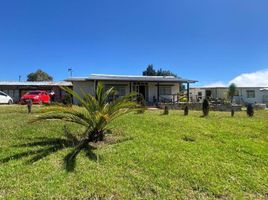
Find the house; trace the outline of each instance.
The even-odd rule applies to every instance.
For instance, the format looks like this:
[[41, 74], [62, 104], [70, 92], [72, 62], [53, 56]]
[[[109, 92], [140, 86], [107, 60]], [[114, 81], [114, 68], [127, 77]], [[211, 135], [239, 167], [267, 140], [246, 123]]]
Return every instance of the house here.
[[59, 102], [63, 100], [65, 93], [65, 92], [59, 87], [64, 86], [72, 88], [72, 83], [63, 81], [61, 82], [24, 82], [6, 81], [0, 81], [0, 91], [2, 91], [9, 95], [9, 96], [13, 98], [13, 101], [17, 103], [24, 94], [29, 91], [34, 90], [44, 90], [48, 92], [52, 91], [52, 89], [55, 93], [55, 101]]
[[[178, 95], [181, 91], [183, 84], [186, 84], [187, 88], [187, 95], [189, 98], [189, 84], [198, 82], [194, 80], [190, 80], [179, 78], [172, 76], [145, 76], [109, 75], [97, 74], [93, 74], [87, 77], [72, 77], [67, 79], [66, 81], [72, 82], [74, 91], [81, 95], [84, 91], [84, 93], [89, 93], [94, 95], [96, 87], [99, 82], [103, 83], [105, 88], [108, 89], [112, 87], [117, 91], [118, 96], [122, 96], [127, 94], [131, 92], [137, 92], [143, 96], [147, 103], [166, 102], [174, 102], [178, 101]], [[78, 102], [75, 98], [73, 103], [77, 104]]]
[[[234, 101], [239, 104], [256, 103], [267, 104], [268, 106], [268, 88], [262, 87], [237, 87], [237, 89], [236, 93], [234, 97]], [[201, 100], [205, 98], [220, 99], [227, 100], [228, 98], [228, 94], [229, 88], [227, 87], [201, 87], [197, 88], [191, 88], [190, 91], [190, 98], [194, 101], [196, 101]]]

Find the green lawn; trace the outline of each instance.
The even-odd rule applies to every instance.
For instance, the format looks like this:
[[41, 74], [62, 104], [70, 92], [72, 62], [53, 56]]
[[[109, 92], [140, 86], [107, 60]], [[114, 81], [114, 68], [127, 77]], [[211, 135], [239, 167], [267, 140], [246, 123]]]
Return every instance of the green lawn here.
[[[0, 106], [0, 198], [7, 199], [20, 199], [27, 198], [46, 199], [50, 198], [59, 199], [88, 199], [92, 198], [115, 199], [262, 199], [268, 199], [268, 111], [257, 111], [255, 118], [247, 118], [245, 112], [236, 113], [234, 118], [230, 118], [230, 113], [212, 112], [208, 118], [200, 118], [200, 112], [190, 112], [189, 117], [184, 117], [182, 111], [171, 111], [169, 116], [160, 115], [162, 111], [148, 111], [144, 114], [129, 114], [113, 122], [112, 126], [115, 137], [121, 139], [111, 144], [102, 144], [95, 152], [96, 158], [89, 158], [82, 152], [77, 156], [75, 172], [67, 172], [64, 167], [64, 157], [71, 149], [67, 148], [53, 153], [40, 150], [50, 148], [49, 143], [45, 146], [41, 142], [39, 146], [21, 145], [28, 143], [51, 140], [62, 137], [64, 122], [52, 121], [33, 124], [27, 122], [38, 113], [27, 115], [25, 106]], [[72, 131], [81, 131], [80, 127], [68, 124]], [[35, 112], [39, 108], [34, 107]], [[23, 155], [24, 151], [29, 153]]]

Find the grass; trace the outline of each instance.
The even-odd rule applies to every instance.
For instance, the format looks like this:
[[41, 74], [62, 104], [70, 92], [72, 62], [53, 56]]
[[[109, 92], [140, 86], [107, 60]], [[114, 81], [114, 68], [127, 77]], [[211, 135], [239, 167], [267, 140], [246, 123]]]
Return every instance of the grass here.
[[[64, 122], [52, 121], [33, 124], [27, 122], [37, 114], [38, 107], [34, 107], [34, 115], [27, 115], [25, 106], [0, 106], [0, 199], [27, 199], [31, 198], [40, 199], [140, 199], [268, 199], [268, 111], [257, 111], [254, 118], [248, 118], [245, 112], [236, 113], [234, 118], [230, 117], [230, 113], [218, 112], [211, 112], [209, 118], [200, 118], [200, 112], [190, 112], [188, 117], [183, 116], [183, 111], [170, 111], [170, 115], [161, 115], [161, 111], [147, 111], [143, 114], [129, 114], [115, 121], [111, 125], [114, 131], [115, 137], [120, 137], [120, 141], [110, 144], [102, 144], [98, 149], [94, 150], [95, 160], [89, 157], [83, 152], [78, 155], [74, 172], [68, 173], [64, 167], [64, 157], [72, 150], [68, 148], [60, 148], [59, 150], [41, 151], [49, 148], [52, 143], [41, 143], [58, 139], [62, 139]], [[73, 131], [81, 131], [80, 127], [70, 124], [66, 125]], [[21, 145], [40, 141], [42, 142], [35, 145]], [[29, 153], [23, 155], [24, 151]], [[39, 152], [43, 152], [40, 157]]]

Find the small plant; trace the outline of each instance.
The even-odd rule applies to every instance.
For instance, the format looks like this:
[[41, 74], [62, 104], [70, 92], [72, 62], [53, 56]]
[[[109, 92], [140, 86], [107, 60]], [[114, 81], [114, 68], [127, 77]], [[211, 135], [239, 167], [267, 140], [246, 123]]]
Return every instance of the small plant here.
[[187, 142], [192, 142], [196, 141], [196, 138], [192, 137], [194, 136], [185, 135], [182, 137], [182, 141], [183, 140]]
[[235, 112], [233, 108], [231, 110], [231, 117], [234, 117]]
[[169, 110], [168, 106], [165, 106], [164, 109], [164, 113], [162, 114], [167, 115], [169, 114]]
[[252, 104], [248, 104], [247, 107], [247, 114], [249, 117], [253, 117], [254, 115], [254, 108]]
[[181, 97], [180, 100], [180, 102], [187, 102], [189, 100], [185, 97]]
[[137, 99], [138, 105], [139, 103], [141, 110], [140, 108], [137, 112], [137, 114], [143, 114], [145, 112], [146, 108], [146, 103], [142, 95], [138, 95]]
[[207, 99], [204, 99], [202, 106], [203, 114], [204, 118], [205, 117], [209, 115], [209, 103]]
[[73, 105], [72, 104], [72, 95], [70, 93], [66, 93], [64, 99], [63, 100], [63, 104], [69, 106]]
[[186, 105], [184, 109], [184, 116], [188, 116], [189, 112], [189, 109], [187, 105]]
[[32, 112], [32, 106], [33, 102], [32, 104], [32, 99], [28, 99], [27, 102], [28, 115], [29, 114], [33, 113]]

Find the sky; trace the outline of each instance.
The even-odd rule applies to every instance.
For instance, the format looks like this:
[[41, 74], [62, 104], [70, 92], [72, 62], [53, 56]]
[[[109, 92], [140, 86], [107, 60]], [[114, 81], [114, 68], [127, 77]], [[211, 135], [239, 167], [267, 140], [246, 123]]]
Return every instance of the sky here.
[[[197, 80], [199, 85], [226, 84], [234, 80], [253, 81], [257, 73], [257, 79], [264, 80], [260, 84], [267, 83], [268, 75], [267, 71], [268, 67], [268, 0], [262, 0], [127, 0], [10, 0], [0, 0], [0, 80], [17, 80], [20, 75], [24, 81], [29, 73], [41, 68], [53, 76], [55, 80], [63, 80], [69, 76], [68, 68], [72, 67], [74, 76], [87, 76], [92, 73], [111, 74], [128, 74], [139, 75], [149, 64], [153, 64], [155, 68], [161, 68], [170, 70], [182, 77]], [[245, 78], [245, 74], [251, 78]]]

